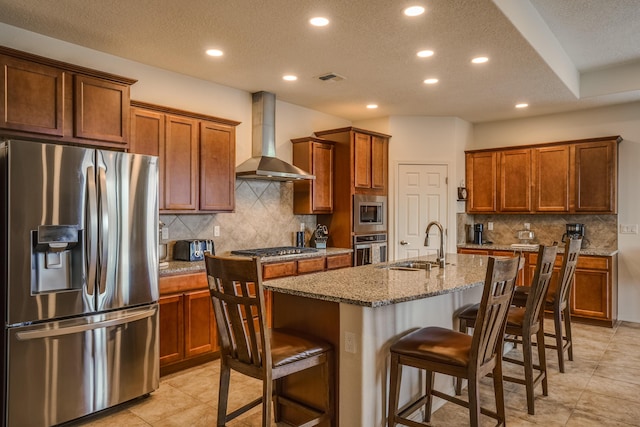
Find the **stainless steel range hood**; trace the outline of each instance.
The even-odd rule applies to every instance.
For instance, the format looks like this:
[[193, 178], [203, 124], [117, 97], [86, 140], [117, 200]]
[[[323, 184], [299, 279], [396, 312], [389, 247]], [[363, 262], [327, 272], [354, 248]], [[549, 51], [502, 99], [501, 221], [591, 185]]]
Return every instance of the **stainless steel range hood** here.
[[278, 181], [290, 181], [304, 179], [315, 179], [315, 176], [310, 174], [299, 168], [275, 157], [275, 94], [269, 92], [261, 91], [252, 94], [252, 157], [238, 166], [236, 170], [236, 177], [243, 179], [254, 179]]

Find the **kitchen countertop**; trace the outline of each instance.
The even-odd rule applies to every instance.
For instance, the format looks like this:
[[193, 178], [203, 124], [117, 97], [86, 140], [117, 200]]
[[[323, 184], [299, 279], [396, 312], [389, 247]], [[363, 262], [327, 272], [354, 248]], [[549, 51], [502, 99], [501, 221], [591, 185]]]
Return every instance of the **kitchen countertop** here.
[[[467, 243], [457, 245], [457, 248], [488, 250], [522, 251], [523, 252], [537, 252], [539, 248], [526, 248], [522, 249], [518, 248], [512, 248], [510, 244], [485, 244], [481, 245], [477, 244]], [[600, 248], [586, 248], [580, 250], [580, 255], [603, 256], [612, 256], [618, 253], [618, 249]], [[564, 243], [559, 242], [558, 249], [558, 253], [564, 253]]]
[[[264, 287], [272, 291], [323, 300], [361, 306], [378, 307], [446, 294], [481, 285], [484, 283], [488, 256], [481, 255], [447, 254], [446, 259], [448, 264], [442, 269], [435, 267], [431, 271], [421, 270], [416, 271], [394, 270], [387, 268], [398, 261], [360, 266], [304, 275], [281, 278], [264, 281]], [[432, 255], [411, 259], [416, 260], [436, 260]]]
[[[344, 254], [353, 252], [353, 250], [348, 248], [328, 248], [326, 249], [320, 249], [316, 252], [265, 257], [260, 258], [263, 264], [301, 259]], [[197, 273], [206, 271], [204, 261], [196, 261], [192, 262], [186, 261], [170, 260], [167, 268], [163, 268], [159, 270], [159, 277], [166, 276]], [[239, 257], [228, 252], [224, 252], [216, 255], [234, 257]]]

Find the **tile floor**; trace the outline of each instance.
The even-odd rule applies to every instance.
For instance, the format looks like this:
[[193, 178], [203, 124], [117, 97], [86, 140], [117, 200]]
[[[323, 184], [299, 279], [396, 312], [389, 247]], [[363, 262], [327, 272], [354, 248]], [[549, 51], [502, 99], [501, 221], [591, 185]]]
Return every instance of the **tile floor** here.
[[[549, 395], [543, 397], [540, 386], [536, 388], [535, 417], [527, 414], [524, 386], [505, 382], [505, 402], [507, 409], [507, 422], [510, 427], [535, 425], [577, 427], [606, 426], [640, 426], [640, 324], [623, 322], [612, 328], [604, 328], [574, 323], [574, 361], [566, 363], [566, 371], [563, 375], [557, 371], [557, 358], [553, 350], [547, 350], [549, 381]], [[213, 362], [162, 378], [160, 388], [149, 397], [126, 404], [75, 424], [94, 427], [113, 426], [215, 426], [219, 362]], [[257, 382], [238, 375], [232, 375], [232, 394], [229, 405], [233, 408], [260, 395], [261, 386]], [[467, 409], [448, 403], [433, 414], [432, 426], [461, 427], [469, 425]], [[260, 426], [260, 407], [227, 424], [238, 427]], [[493, 404], [493, 391], [489, 381], [483, 381], [481, 400], [490, 408]], [[482, 426], [496, 425], [493, 419], [482, 416]], [[506, 364], [505, 371], [521, 372], [522, 367]]]

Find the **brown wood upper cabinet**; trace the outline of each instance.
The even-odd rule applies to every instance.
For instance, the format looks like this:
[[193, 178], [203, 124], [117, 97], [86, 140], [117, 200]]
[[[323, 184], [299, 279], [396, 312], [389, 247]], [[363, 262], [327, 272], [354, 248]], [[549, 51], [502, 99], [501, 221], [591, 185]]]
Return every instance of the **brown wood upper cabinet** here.
[[294, 214], [324, 214], [333, 212], [333, 179], [334, 157], [334, 142], [314, 137], [305, 137], [291, 140], [293, 144], [293, 164], [315, 176], [315, 180], [302, 180], [294, 181]]
[[522, 147], [509, 147], [491, 150], [466, 151], [466, 180], [469, 191], [467, 206], [468, 213], [617, 213], [617, 145], [622, 139], [618, 136], [607, 137], [554, 143]]
[[[326, 138], [336, 142], [336, 157], [348, 156], [350, 164], [345, 164], [351, 186], [351, 193], [365, 193], [381, 195], [387, 195], [388, 167], [388, 145], [390, 136], [366, 130], [349, 127], [315, 132], [315, 136]], [[340, 169], [345, 159], [336, 159], [336, 170]]]
[[95, 146], [103, 146], [123, 149], [128, 148], [130, 87], [136, 80], [110, 74], [6, 48], [0, 46], [0, 63], [2, 83], [0, 90], [0, 127], [5, 135], [33, 136], [41, 139]]
[[232, 121], [135, 101], [132, 101], [131, 122], [131, 152], [155, 155], [159, 156], [160, 210], [167, 213], [210, 212], [222, 212], [233, 211], [235, 207], [235, 128], [239, 123]]

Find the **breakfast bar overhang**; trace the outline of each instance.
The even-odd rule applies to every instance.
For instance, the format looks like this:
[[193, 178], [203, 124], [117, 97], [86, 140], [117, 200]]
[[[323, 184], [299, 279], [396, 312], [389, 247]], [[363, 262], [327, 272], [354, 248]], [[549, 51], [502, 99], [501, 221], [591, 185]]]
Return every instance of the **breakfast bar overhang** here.
[[[343, 426], [382, 427], [386, 425], [387, 409], [389, 348], [399, 337], [417, 328], [428, 326], [454, 327], [455, 313], [460, 307], [480, 301], [489, 257], [480, 255], [447, 254], [445, 268], [408, 268], [396, 263], [368, 265], [332, 271], [265, 281], [263, 286], [273, 293], [273, 327], [286, 327], [310, 333], [323, 338], [332, 343], [336, 350], [336, 425]], [[288, 381], [283, 386], [284, 392], [306, 400], [311, 404], [322, 404], [323, 390], [317, 381], [318, 375], [312, 371]], [[400, 402], [405, 402], [424, 384], [416, 372], [403, 381]], [[435, 388], [453, 394], [453, 383], [450, 378], [436, 376]], [[434, 261], [433, 256], [415, 259]], [[294, 414], [282, 414], [286, 418], [295, 418]]]

